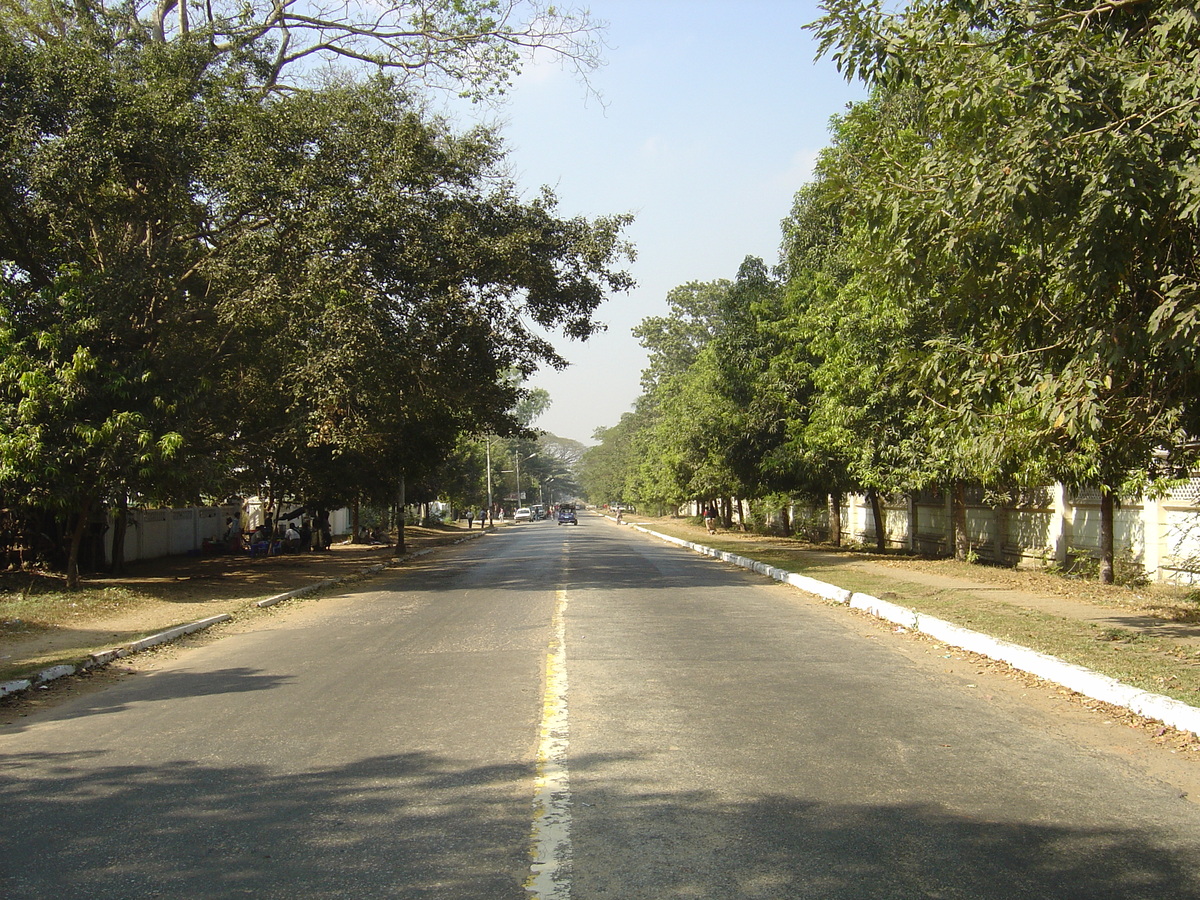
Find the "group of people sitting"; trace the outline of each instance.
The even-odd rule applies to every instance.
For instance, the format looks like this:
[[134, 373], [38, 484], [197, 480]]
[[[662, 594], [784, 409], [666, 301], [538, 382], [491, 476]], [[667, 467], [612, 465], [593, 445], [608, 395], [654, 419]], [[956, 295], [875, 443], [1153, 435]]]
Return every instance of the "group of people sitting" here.
[[314, 520], [307, 517], [302, 518], [298, 524], [293, 520], [274, 521], [270, 515], [244, 540], [240, 522], [236, 517], [227, 517], [224, 544], [229, 552], [242, 552], [248, 549], [250, 557], [277, 555], [283, 553], [300, 553], [329, 550], [332, 543], [332, 535], [328, 515], [323, 515]]
[[359, 531], [359, 537], [357, 541], [352, 538], [348, 538], [345, 542], [346, 544], [355, 543], [373, 545], [390, 545], [392, 542], [390, 536], [385, 530], [380, 527], [369, 528], [366, 526], [362, 526]]

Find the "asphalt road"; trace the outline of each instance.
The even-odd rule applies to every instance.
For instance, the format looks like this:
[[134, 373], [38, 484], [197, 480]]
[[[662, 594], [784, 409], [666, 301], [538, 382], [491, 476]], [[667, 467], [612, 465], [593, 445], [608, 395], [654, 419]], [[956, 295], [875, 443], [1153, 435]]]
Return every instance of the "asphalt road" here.
[[847, 615], [787, 588], [584, 515], [576, 528], [547, 522], [512, 527], [332, 597], [297, 602], [260, 625], [166, 653], [144, 672], [79, 695], [0, 730], [0, 898], [21, 898], [507, 898], [764, 898], [1005, 898], [1200, 898], [1200, 804], [1121, 760], [921, 662], [891, 639], [872, 639]]

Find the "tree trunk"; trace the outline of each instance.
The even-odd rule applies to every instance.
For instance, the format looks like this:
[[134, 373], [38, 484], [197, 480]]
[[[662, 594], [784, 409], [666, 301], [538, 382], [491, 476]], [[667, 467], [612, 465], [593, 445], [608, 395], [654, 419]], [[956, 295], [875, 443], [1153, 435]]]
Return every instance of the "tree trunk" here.
[[1102, 584], [1114, 584], [1114, 532], [1115, 500], [1113, 492], [1107, 488], [1101, 488], [1100, 551], [1099, 579]]
[[780, 508], [780, 519], [783, 536], [787, 537], [791, 537], [793, 533], [792, 523], [789, 505], [785, 504]]
[[406, 484], [404, 475], [400, 474], [398, 482], [397, 505], [397, 533], [396, 554], [400, 555], [406, 552], [405, 535], [405, 517], [404, 512], [406, 504]]
[[1009, 542], [1009, 501], [1006, 500], [993, 508], [993, 516], [995, 524], [996, 546], [995, 561], [1003, 566], [1008, 562], [1006, 552]]
[[883, 517], [882, 506], [878, 492], [874, 489], [868, 489], [866, 493], [867, 499], [870, 505], [875, 526], [876, 547], [879, 552], [884, 552], [886, 548], [886, 529]]
[[952, 516], [953, 538], [953, 554], [955, 559], [962, 561], [968, 559], [969, 547], [967, 528], [966, 501], [965, 483], [961, 481], [955, 481], [952, 486]]
[[66, 588], [72, 591], [80, 589], [79, 566], [80, 547], [84, 536], [87, 532], [90, 522], [91, 499], [84, 501], [77, 513], [77, 519], [71, 532], [66, 577]]
[[125, 541], [128, 525], [128, 500], [123, 492], [117, 502], [112, 544], [110, 572], [114, 575], [123, 575], [125, 571]]
[[831, 544], [836, 547], [841, 547], [841, 493], [830, 493], [828, 497], [828, 511], [829, 539]]
[[357, 497], [352, 501], [351, 512], [351, 543], [356, 544], [360, 542], [360, 501]]

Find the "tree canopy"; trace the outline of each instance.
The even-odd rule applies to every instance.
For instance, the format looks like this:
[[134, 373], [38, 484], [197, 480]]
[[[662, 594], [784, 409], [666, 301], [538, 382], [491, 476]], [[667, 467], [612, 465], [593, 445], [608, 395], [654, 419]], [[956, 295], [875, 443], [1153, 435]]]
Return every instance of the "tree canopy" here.
[[51, 44], [100, 35], [115, 47], [179, 42], [206, 44], [214, 61], [252, 57], [260, 90], [289, 92], [321, 82], [332, 73], [362, 71], [363, 66], [390, 73], [406, 88], [447, 90], [477, 100], [503, 95], [532, 52], [549, 52], [573, 67], [583, 79], [602, 62], [604, 26], [585, 10], [533, 0], [415, 0], [375, 5], [361, 1], [322, 6], [295, 0], [212, 0], [202, 5], [172, 0], [129, 2], [111, 8], [93, 0], [65, 4], [49, 0], [18, 0], [0, 7], [0, 25], [21, 42]]
[[902, 124], [879, 116], [859, 158], [858, 214], [871, 228], [873, 241], [862, 257], [905, 305], [936, 302], [941, 332], [928, 338], [923, 373], [928, 399], [949, 413], [970, 437], [985, 437], [993, 470], [973, 475], [1041, 475], [1098, 487], [1106, 498], [1139, 488], [1157, 449], [1181, 452], [1197, 429], [1196, 301], [1200, 278], [1195, 249], [1200, 221], [1200, 71], [1195, 64], [1200, 22], [1194, 3], [1151, 1], [1072, 6], [1025, 0], [1021, 2], [927, 3], [887, 16], [876, 3], [831, 2], [817, 32], [844, 70], [867, 77], [879, 96], [908, 96], [913, 113]]
[[[742, 439], [721, 449], [751, 499], [779, 489], [794, 495], [823, 485], [833, 496], [852, 488], [875, 495], [972, 482], [997, 491], [1054, 480], [1097, 488], [1104, 499], [1104, 565], [1111, 575], [1112, 501], [1184, 471], [1194, 460], [1200, 426], [1198, 328], [1200, 193], [1200, 12], [1187, 0], [1059, 3], [1046, 0], [924, 0], [896, 9], [880, 0], [827, 0], [814, 28], [823, 48], [849, 77], [865, 80], [871, 96], [836, 118], [812, 183], [801, 189], [784, 228], [781, 253], [782, 293], [737, 306], [721, 329], [703, 330], [675, 303], [667, 319], [649, 319], [634, 333], [653, 339], [644, 400], [651, 411], [659, 407], [669, 371], [689, 369], [682, 383], [696, 384], [702, 359], [717, 365], [704, 389], [710, 401], [675, 410], [667, 431], [684, 433], [707, 416], [735, 426]], [[661, 442], [647, 441], [641, 460], [653, 460]], [[679, 454], [656, 464], [661, 474], [671, 472]], [[622, 446], [643, 446], [622, 430]]]
[[[0, 151], [0, 493], [6, 506], [57, 508], [72, 519], [75, 550], [94, 508], [119, 497], [169, 502], [260, 489], [326, 504], [362, 496], [394, 496], [398, 477], [434, 472], [463, 433], [519, 431], [514, 409], [526, 391], [506, 374], [565, 364], [552, 335], [583, 340], [597, 329], [595, 313], [607, 295], [633, 284], [620, 265], [633, 251], [620, 235], [630, 217], [562, 218], [550, 190], [527, 200], [504, 173], [504, 145], [495, 132], [481, 128], [460, 132], [426, 112], [408, 74], [434, 70], [469, 92], [496, 89], [519, 62], [514, 49], [542, 41], [592, 41], [586, 21], [546, 10], [529, 27], [514, 25], [519, 4], [428, 2], [391, 9], [412, 27], [339, 19], [340, 27], [307, 19], [316, 11], [288, 3], [233, 12], [206, 6], [203, 22], [187, 21], [195, 6], [8, 5], [0, 14], [0, 116], [6, 125]], [[310, 55], [356, 56], [366, 40], [385, 74], [282, 83]]]

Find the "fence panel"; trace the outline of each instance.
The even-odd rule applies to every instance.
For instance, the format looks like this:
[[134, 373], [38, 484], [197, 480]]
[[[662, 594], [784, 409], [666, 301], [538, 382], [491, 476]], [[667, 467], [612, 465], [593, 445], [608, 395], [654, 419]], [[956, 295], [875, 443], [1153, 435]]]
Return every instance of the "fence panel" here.
[[170, 536], [169, 551], [170, 555], [183, 555], [199, 547], [196, 531], [196, 510], [192, 508], [171, 510], [168, 519], [170, 523]]
[[[1055, 487], [1021, 488], [1007, 505], [996, 507], [987, 504], [979, 488], [967, 491], [967, 533], [972, 551], [983, 559], [1014, 565], [1041, 565], [1055, 560], [1060, 533], [1065, 539], [1068, 553], [1096, 558], [1100, 555], [1100, 494], [1095, 488], [1064, 492], [1064, 506], [1055, 507]], [[1119, 504], [1114, 512], [1114, 552], [1119, 565], [1123, 560], [1143, 568], [1150, 579], [1200, 583], [1200, 477], [1194, 477], [1171, 493], [1166, 500], [1138, 499]], [[944, 493], [931, 489], [915, 496], [912, 515], [893, 498], [883, 509], [887, 545], [894, 548], [909, 548], [909, 527], [916, 527], [911, 544], [915, 552], [940, 557], [952, 552], [950, 541], [951, 524]], [[845, 541], [872, 545], [875, 540], [875, 524], [864, 495], [849, 495], [843, 506], [842, 533]]]
[[1163, 516], [1160, 526], [1160, 568], [1165, 578], [1182, 584], [1200, 584], [1200, 511], [1195, 504], [1182, 504], [1169, 502], [1163, 506]]
[[1006, 530], [1003, 552], [1004, 560], [1019, 566], [1041, 564], [1054, 559], [1054, 543], [1050, 533], [1055, 512], [1048, 509], [1033, 509], [1009, 508], [1006, 512]]
[[[136, 540], [131, 541], [126, 537], [126, 560], [159, 558], [170, 554], [170, 525], [168, 521], [168, 510], [157, 509], [131, 511], [129, 517], [132, 526], [136, 533]], [[130, 547], [136, 548], [136, 553], [131, 555], [128, 551]]]

